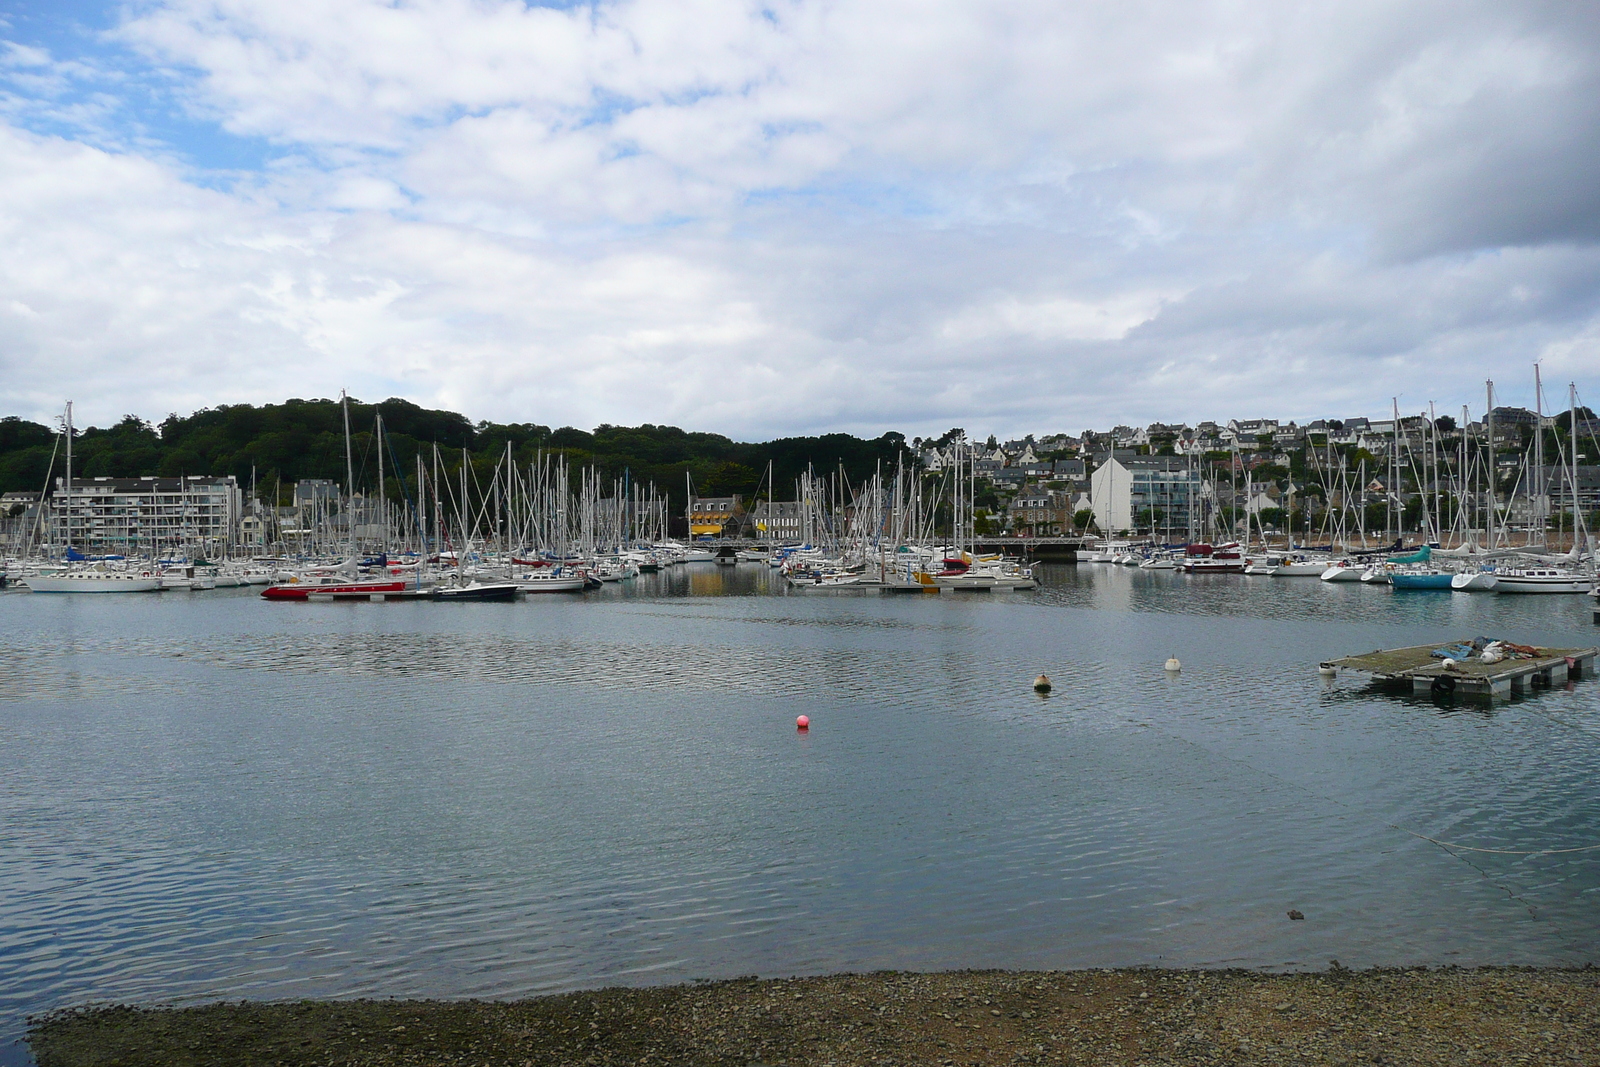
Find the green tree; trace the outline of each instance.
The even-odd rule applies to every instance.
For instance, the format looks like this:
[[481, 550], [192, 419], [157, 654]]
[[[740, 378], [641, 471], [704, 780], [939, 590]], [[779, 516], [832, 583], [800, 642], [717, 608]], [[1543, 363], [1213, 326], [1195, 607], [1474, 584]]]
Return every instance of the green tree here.
[[1161, 524], [1165, 517], [1164, 509], [1159, 508], [1145, 507], [1138, 512], [1137, 523], [1139, 527], [1153, 532]]

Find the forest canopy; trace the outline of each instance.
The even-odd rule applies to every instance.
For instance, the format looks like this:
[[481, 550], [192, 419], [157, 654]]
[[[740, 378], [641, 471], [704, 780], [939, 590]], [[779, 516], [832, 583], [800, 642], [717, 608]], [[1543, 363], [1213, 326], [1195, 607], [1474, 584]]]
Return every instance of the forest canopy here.
[[[465, 458], [484, 484], [508, 452], [524, 468], [542, 454], [563, 454], [574, 468], [593, 464], [604, 477], [655, 485], [675, 502], [684, 500], [686, 470], [701, 496], [766, 494], [769, 462], [778, 500], [791, 498], [794, 480], [810, 465], [819, 475], [842, 470], [854, 482], [895, 463], [906, 446], [904, 435], [892, 432], [868, 441], [846, 434], [785, 438], [763, 443], [739, 443], [721, 435], [648, 424], [635, 427], [602, 425], [591, 431], [526, 423], [475, 422], [456, 412], [429, 409], [395, 397], [376, 404], [348, 401], [356, 490], [374, 492], [378, 481], [377, 417], [382, 416], [387, 494], [398, 501], [411, 491], [419, 456], [431, 475], [437, 450], [440, 474], [456, 474]], [[110, 426], [75, 430], [73, 445], [74, 477], [98, 477], [233, 475], [246, 488], [254, 481], [260, 499], [287, 503], [293, 483], [310, 478], [346, 482], [345, 413], [338, 399], [289, 399], [280, 404], [217, 406], [184, 416], [170, 415], [157, 426], [131, 414]], [[42, 490], [48, 478], [64, 474], [60, 430], [11, 416], [0, 419], [0, 492]]]

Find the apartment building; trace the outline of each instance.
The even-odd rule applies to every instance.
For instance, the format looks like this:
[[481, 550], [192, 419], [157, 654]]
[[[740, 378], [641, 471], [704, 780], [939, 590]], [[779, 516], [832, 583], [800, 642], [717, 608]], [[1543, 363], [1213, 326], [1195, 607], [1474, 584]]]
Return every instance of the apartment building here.
[[63, 478], [58, 478], [51, 496], [51, 527], [54, 543], [80, 548], [134, 552], [193, 546], [212, 553], [236, 544], [244, 501], [234, 476], [193, 477], [86, 478], [73, 480], [70, 496]]

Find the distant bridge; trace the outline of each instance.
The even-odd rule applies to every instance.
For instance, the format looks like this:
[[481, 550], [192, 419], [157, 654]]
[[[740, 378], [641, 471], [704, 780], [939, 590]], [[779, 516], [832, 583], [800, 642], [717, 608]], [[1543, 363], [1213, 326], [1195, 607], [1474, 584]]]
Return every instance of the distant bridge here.
[[973, 546], [978, 553], [999, 553], [1044, 562], [1075, 562], [1080, 551], [1090, 548], [1098, 542], [1093, 538], [1063, 537], [994, 537], [977, 539]]

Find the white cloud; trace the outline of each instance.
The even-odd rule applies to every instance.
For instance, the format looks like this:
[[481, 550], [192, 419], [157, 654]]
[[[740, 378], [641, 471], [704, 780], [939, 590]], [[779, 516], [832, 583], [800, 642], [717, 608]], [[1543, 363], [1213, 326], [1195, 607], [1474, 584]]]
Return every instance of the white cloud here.
[[[1593, 388], [1600, 209], [1596, 28], [1556, 7], [1450, 4], [1009, 3], [644, 0], [545, 9], [507, 0], [333, 0], [310, 6], [251, 0], [166, 0], [136, 7], [114, 39], [137, 51], [63, 61], [27, 44], [9, 48], [0, 175], [1, 296], [0, 403], [37, 413], [73, 389], [157, 415], [186, 404], [390, 389], [482, 417], [576, 423], [656, 421], [755, 435], [823, 428], [927, 430], [956, 422], [1016, 431], [1139, 419], [1375, 411], [1395, 392], [1447, 401], [1540, 356]], [[117, 102], [73, 99], [64, 87], [90, 69], [103, 87], [119, 62], [233, 134], [267, 139], [273, 161], [259, 173], [192, 174], [116, 123]], [[48, 128], [101, 147], [20, 131]]]
[[1160, 294], [1140, 293], [1123, 293], [1110, 300], [1099, 303], [1059, 298], [1031, 301], [1006, 296], [987, 305], [967, 308], [944, 324], [940, 330], [942, 336], [956, 342], [999, 340], [1003, 342], [1016, 335], [1039, 341], [1089, 340], [1106, 341], [1123, 339], [1135, 327], [1152, 319], [1167, 298]]

